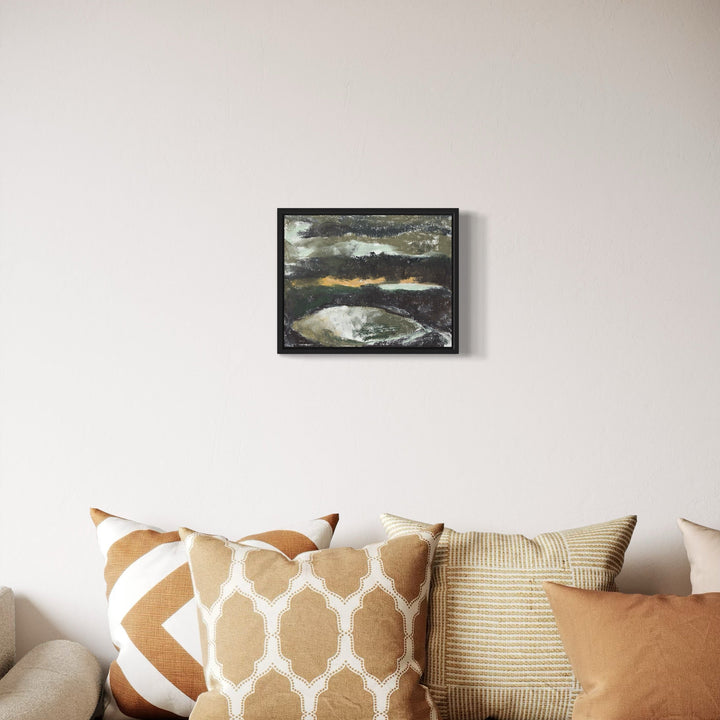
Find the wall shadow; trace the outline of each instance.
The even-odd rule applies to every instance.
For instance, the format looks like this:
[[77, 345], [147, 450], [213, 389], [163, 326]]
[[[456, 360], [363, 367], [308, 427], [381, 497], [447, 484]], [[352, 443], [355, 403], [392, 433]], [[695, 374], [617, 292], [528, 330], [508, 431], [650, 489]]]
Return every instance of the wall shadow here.
[[685, 549], [675, 541], [667, 541], [655, 544], [651, 549], [645, 549], [640, 552], [633, 552], [632, 543], [628, 550], [622, 572], [618, 577], [618, 585], [621, 591], [627, 593], [653, 594], [666, 593], [684, 595], [691, 593], [690, 570]]
[[[487, 218], [477, 213], [459, 211], [458, 260], [458, 276], [459, 294], [458, 301], [459, 355], [463, 357], [486, 358], [488, 352], [487, 339], [488, 311]], [[390, 361], [399, 362], [409, 356], [401, 352], [395, 353], [349, 353], [341, 356], [345, 358], [361, 357], [370, 362]], [[281, 358], [313, 357], [315, 363], [326, 362], [337, 362], [337, 355], [332, 353], [320, 353], [309, 355], [288, 353], [277, 355]], [[432, 354], [416, 356], [432, 358]]]
[[461, 356], [487, 357], [488, 272], [487, 265], [487, 217], [474, 213], [461, 211], [459, 215], [459, 331], [459, 351]]

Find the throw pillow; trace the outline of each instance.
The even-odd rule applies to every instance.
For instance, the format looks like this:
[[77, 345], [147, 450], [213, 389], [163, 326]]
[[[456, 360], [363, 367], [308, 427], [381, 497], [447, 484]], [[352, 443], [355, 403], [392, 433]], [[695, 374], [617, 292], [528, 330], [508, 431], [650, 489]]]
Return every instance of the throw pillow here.
[[565, 648], [583, 689], [576, 701], [572, 720], [667, 720], [671, 719], [718, 720], [720, 705], [720, 593], [680, 596], [660, 595], [650, 596], [581, 590], [547, 582], [544, 586], [551, 603]]
[[691, 584], [693, 593], [720, 592], [720, 530], [710, 528], [682, 519], [678, 519], [678, 524], [683, 535], [684, 543], [691, 569]]
[[411, 535], [358, 549], [344, 548], [306, 553], [291, 561], [275, 553], [182, 529], [180, 533], [186, 545], [207, 649], [205, 672], [209, 691], [200, 695], [191, 720], [409, 720], [432, 720], [438, 716], [426, 687], [419, 683], [424, 669], [428, 592], [431, 580], [431, 563], [442, 525], [435, 525]]
[[[118, 651], [118, 658], [111, 664], [106, 693], [109, 703], [104, 716], [108, 720], [126, 717], [143, 719], [188, 718], [198, 695], [206, 690], [202, 666], [201, 643], [187, 555], [177, 532], [167, 532], [92, 508], [91, 516], [96, 526], [100, 548], [105, 558], [105, 576], [111, 637]], [[329, 546], [338, 519], [338, 515], [330, 515], [307, 523], [294, 530], [280, 530], [247, 537], [244, 542], [265, 548], [273, 548], [288, 556]]]
[[[615, 577], [619, 573], [637, 518], [631, 516], [578, 529], [541, 534], [533, 540], [523, 536], [481, 532], [460, 533], [446, 528], [441, 538], [435, 558], [430, 603], [430, 626], [428, 642], [428, 666], [425, 679], [442, 717], [448, 720], [483, 720], [489, 716], [503, 720], [564, 720], [570, 718], [574, 700], [580, 690], [562, 646], [542, 582], [552, 580], [592, 589], [615, 590]], [[389, 537], [396, 537], [428, 526], [392, 515], [381, 516]]]

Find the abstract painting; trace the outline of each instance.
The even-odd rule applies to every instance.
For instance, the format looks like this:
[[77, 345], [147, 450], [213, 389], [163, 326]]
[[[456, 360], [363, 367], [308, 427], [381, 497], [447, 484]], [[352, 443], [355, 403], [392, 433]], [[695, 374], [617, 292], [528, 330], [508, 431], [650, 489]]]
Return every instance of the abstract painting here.
[[458, 209], [278, 209], [278, 352], [423, 353], [458, 353], [457, 289], [458, 275]]

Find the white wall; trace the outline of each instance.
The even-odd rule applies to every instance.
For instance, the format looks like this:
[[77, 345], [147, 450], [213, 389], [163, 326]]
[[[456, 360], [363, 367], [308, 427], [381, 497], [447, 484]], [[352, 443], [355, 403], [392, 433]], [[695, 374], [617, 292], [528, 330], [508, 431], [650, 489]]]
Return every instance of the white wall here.
[[[720, 6], [717, 2], [332, 0], [0, 1], [0, 580], [18, 591], [20, 651], [48, 637], [65, 636], [87, 643], [106, 663], [113, 653], [106, 628], [102, 563], [87, 510], [90, 505], [169, 528], [184, 524], [233, 536], [276, 526], [289, 518], [340, 511], [339, 543], [362, 543], [382, 536], [377, 514], [385, 510], [455, 527], [536, 533], [637, 513], [640, 519], [620, 585], [626, 590], [686, 592], [688, 570], [675, 517], [720, 526]], [[461, 210], [462, 354], [458, 357], [276, 356], [276, 211], [277, 206], [458, 206]]]

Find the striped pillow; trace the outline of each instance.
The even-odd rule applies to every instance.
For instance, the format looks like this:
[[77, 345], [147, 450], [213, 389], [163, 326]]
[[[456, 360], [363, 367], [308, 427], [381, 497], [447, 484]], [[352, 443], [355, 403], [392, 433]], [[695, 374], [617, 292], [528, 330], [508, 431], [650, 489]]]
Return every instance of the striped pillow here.
[[[126, 717], [143, 719], [188, 718], [199, 694], [206, 691], [202, 665], [202, 646], [187, 555], [177, 532], [167, 532], [91, 508], [91, 516], [96, 526], [100, 548], [105, 558], [105, 576], [111, 637], [118, 651], [118, 658], [111, 664], [106, 691], [109, 702], [104, 716], [109, 720]], [[330, 515], [309, 522], [295, 530], [278, 530], [242, 538], [245, 544], [277, 550], [292, 558], [300, 553], [329, 547], [339, 515]]]
[[[541, 585], [545, 580], [592, 590], [616, 590], [615, 577], [620, 571], [636, 521], [635, 515], [596, 525], [540, 535], [533, 539], [518, 535], [475, 532], [459, 533], [446, 528], [441, 537], [433, 564], [433, 586], [431, 590], [427, 669], [424, 679], [444, 720], [484, 720], [489, 717], [507, 720], [569, 720], [580, 689], [563, 648], [551, 608]], [[381, 519], [390, 538], [428, 528], [426, 524], [384, 514]]]

